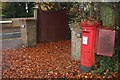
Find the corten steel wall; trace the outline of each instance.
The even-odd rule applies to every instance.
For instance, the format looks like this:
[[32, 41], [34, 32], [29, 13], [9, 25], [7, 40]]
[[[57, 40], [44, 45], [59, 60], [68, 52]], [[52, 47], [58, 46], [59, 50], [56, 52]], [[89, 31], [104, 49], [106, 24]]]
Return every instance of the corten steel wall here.
[[38, 15], [37, 30], [37, 40], [38, 44], [40, 42], [46, 42], [55, 41], [64, 40], [68, 39], [69, 31], [70, 30], [68, 26], [68, 24], [66, 10], [62, 10], [54, 11], [45, 12], [40, 10], [38, 10]]

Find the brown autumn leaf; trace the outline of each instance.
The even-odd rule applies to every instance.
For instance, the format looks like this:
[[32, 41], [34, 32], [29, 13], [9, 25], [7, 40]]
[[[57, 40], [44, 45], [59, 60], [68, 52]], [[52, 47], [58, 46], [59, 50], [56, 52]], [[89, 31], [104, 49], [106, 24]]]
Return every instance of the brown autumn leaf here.
[[[66, 41], [53, 42], [47, 43], [41, 43], [33, 47], [29, 48], [12, 49], [4, 50], [2, 51], [3, 55], [3, 65], [2, 63], [3, 68], [2, 73], [3, 71], [3, 78], [103, 78], [103, 77], [96, 74], [88, 73], [81, 73], [79, 68], [80, 64], [80, 62], [71, 59], [71, 42], [70, 40], [66, 40]], [[109, 78], [113, 77], [117, 74], [113, 73], [112, 74]], [[96, 68], [98, 68], [97, 66]]]

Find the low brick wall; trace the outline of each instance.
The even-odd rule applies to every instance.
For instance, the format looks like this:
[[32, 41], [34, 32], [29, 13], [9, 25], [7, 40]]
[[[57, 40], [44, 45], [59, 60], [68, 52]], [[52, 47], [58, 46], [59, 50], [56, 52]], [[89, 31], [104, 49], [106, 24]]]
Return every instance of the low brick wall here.
[[21, 36], [21, 40], [18, 46], [22, 47], [22, 46], [26, 47], [30, 47], [36, 45], [36, 19], [32, 18], [13, 18], [9, 19], [5, 19], [10, 21], [11, 19], [12, 23], [6, 23], [2, 24], [2, 28], [13, 28], [17, 27], [20, 28]]
[[35, 19], [32, 17], [28, 18], [6, 18], [4, 19], [3, 17], [2, 21], [12, 21], [12, 23], [6, 23], [2, 24], [3, 29], [4, 27], [8, 27], [12, 28], [17, 27], [19, 28], [20, 27], [22, 23], [19, 21], [29, 19]]
[[80, 60], [81, 48], [81, 31], [80, 24], [78, 23], [71, 23], [73, 24], [69, 24], [71, 31], [71, 55], [73, 60]]

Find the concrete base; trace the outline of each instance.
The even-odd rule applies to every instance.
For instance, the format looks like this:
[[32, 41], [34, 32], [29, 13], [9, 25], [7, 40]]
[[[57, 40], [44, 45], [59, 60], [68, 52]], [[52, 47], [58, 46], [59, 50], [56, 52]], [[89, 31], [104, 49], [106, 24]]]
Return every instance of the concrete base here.
[[88, 67], [80, 65], [80, 71], [83, 72], [87, 72], [91, 71], [94, 67], [94, 65], [90, 67]]

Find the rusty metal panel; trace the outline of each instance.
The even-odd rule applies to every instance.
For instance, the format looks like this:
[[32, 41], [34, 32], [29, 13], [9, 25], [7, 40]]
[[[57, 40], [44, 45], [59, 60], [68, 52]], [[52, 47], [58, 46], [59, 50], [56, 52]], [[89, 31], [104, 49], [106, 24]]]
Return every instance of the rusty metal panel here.
[[97, 49], [96, 54], [106, 56], [112, 57], [114, 52], [114, 48], [115, 34], [115, 30], [108, 30], [100, 28], [98, 29], [97, 40], [97, 45], [96, 43], [97, 47], [96, 51]]
[[68, 34], [69, 30], [67, 18], [66, 10], [62, 10], [54, 11], [47, 12], [41, 11], [39, 9], [38, 13], [39, 12], [38, 16], [37, 31], [37, 38], [38, 42], [46, 42], [55, 41], [64, 40], [68, 38]]

